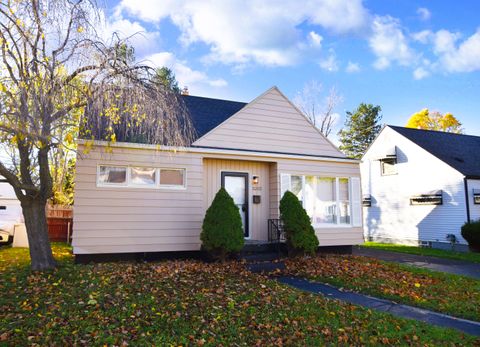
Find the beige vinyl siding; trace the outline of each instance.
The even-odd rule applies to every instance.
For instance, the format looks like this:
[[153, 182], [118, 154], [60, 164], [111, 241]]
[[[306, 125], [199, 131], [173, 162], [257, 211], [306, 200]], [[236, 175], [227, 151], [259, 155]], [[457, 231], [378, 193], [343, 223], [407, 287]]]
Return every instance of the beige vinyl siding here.
[[[331, 162], [315, 160], [310, 160], [286, 159], [279, 159], [277, 164], [278, 168], [278, 176], [283, 173], [302, 175], [308, 175], [328, 177], [360, 177], [360, 171], [358, 163], [351, 163]], [[315, 228], [315, 232], [321, 246], [352, 245], [364, 243], [362, 227], [343, 226], [329, 227]]]
[[279, 218], [279, 183], [278, 164], [273, 162], [270, 166], [269, 174], [270, 192], [269, 191], [270, 205], [269, 207], [270, 211], [270, 218], [277, 219]]
[[281, 94], [277, 88], [273, 88], [246, 106], [236, 114], [196, 141], [193, 145], [210, 147], [244, 149], [259, 151], [345, 157], [335, 146], [334, 146]]
[[[178, 251], [199, 250], [201, 227], [205, 212], [221, 185], [221, 171], [232, 171], [247, 172], [249, 176], [249, 219], [251, 239], [264, 240], [268, 238], [268, 218], [278, 218], [279, 188], [280, 173], [328, 176], [338, 176], [353, 177], [358, 176], [358, 164], [354, 162], [329, 161], [318, 158], [281, 158], [246, 152], [233, 154], [225, 152], [219, 153], [202, 152], [195, 148], [174, 152], [161, 150], [152, 146], [140, 146], [119, 144], [112, 147], [113, 153], [106, 153], [104, 147], [100, 145], [94, 147], [90, 154], [78, 154], [75, 200], [73, 243], [75, 254]], [[97, 168], [100, 164], [148, 167], [186, 168], [186, 189], [111, 187], [97, 186]], [[343, 228], [316, 229], [321, 246], [355, 244], [362, 242], [361, 228]], [[252, 175], [259, 175], [259, 190], [252, 190]], [[261, 204], [252, 204], [253, 192], [261, 196]], [[84, 149], [80, 146], [79, 153]]]
[[[132, 252], [144, 252], [198, 250], [200, 246], [199, 235], [204, 214], [202, 158], [200, 154], [184, 152], [165, 152], [153, 149], [123, 148], [114, 147], [112, 153], [107, 153], [103, 146], [96, 146], [89, 154], [79, 154], [77, 164], [73, 242], [75, 254]], [[97, 166], [101, 165], [117, 165], [164, 168], [186, 168], [186, 189], [152, 188], [108, 187], [97, 186]], [[81, 145], [78, 153], [82, 153]]]
[[[248, 206], [249, 204], [249, 223], [250, 239], [259, 240], [268, 240], [267, 221], [269, 217], [269, 191], [270, 167], [269, 163], [252, 161], [231, 160], [204, 158], [204, 169], [205, 206], [209, 207], [215, 195], [221, 187], [221, 172], [226, 171], [241, 172], [248, 173], [249, 197]], [[259, 178], [259, 183], [256, 190], [252, 187], [252, 176], [256, 174]], [[253, 204], [252, 199], [253, 195], [261, 195], [261, 204]]]

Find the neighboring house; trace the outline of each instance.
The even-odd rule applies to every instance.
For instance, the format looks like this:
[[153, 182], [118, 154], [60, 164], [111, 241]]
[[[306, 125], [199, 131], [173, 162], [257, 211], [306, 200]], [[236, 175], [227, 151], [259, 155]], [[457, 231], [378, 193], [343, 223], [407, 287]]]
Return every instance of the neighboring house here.
[[363, 157], [361, 165], [364, 211], [365, 238], [372, 240], [408, 244], [428, 244], [434, 247], [447, 247], [452, 234], [458, 243], [467, 244], [461, 236], [461, 227], [465, 222], [480, 219], [480, 137], [391, 126], [385, 126]]
[[19, 200], [17, 198], [12, 187], [6, 180], [3, 176], [0, 176], [0, 242], [4, 242], [8, 240], [9, 236], [13, 236], [14, 232], [15, 224], [23, 222], [23, 216]]
[[[133, 143], [114, 143], [110, 152], [105, 150], [106, 142], [97, 141], [88, 155], [79, 155], [77, 159], [74, 214], [73, 248], [78, 260], [91, 258], [94, 254], [181, 251], [198, 251], [201, 245], [200, 234], [205, 212], [219, 189], [224, 186], [239, 207], [243, 222], [245, 238], [249, 240], [268, 241], [269, 219], [279, 219], [279, 199], [288, 188], [300, 198], [311, 217], [321, 246], [349, 246], [363, 242], [359, 161], [346, 158], [332, 143], [325, 138], [277, 88], [273, 87], [248, 104], [193, 96], [182, 96], [197, 132], [197, 138], [189, 147], [183, 148]], [[83, 150], [85, 142], [80, 141], [79, 152]]]

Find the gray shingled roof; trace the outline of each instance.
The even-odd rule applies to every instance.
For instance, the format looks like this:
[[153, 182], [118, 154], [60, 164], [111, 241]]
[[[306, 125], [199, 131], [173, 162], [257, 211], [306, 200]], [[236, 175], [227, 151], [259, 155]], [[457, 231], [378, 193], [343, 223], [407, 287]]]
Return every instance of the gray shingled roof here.
[[444, 132], [424, 130], [400, 127], [396, 126], [388, 126], [396, 131], [449, 165], [467, 177], [472, 178], [480, 178], [480, 136], [475, 136], [448, 133]]
[[197, 133], [197, 139], [201, 137], [216, 127], [244, 107], [247, 103], [233, 101], [186, 95], [182, 95], [182, 97], [188, 110], [194, 127]]

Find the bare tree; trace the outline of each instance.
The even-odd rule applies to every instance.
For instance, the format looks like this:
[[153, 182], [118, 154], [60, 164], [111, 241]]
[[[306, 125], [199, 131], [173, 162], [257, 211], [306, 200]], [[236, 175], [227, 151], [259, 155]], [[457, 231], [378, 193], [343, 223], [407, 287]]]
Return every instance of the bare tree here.
[[15, 193], [21, 204], [26, 226], [33, 270], [43, 270], [56, 267], [49, 242], [45, 211], [46, 202], [52, 197], [52, 178], [49, 157], [52, 151], [67, 150], [78, 134], [89, 139], [101, 139], [113, 142], [119, 140], [135, 140], [163, 145], [183, 146], [189, 143], [192, 132], [189, 120], [179, 96], [167, 89], [151, 82], [154, 71], [147, 66], [135, 65], [125, 58], [125, 43], [114, 37], [108, 45], [97, 36], [95, 29], [102, 16], [94, 0], [0, 0], [0, 140], [12, 154], [8, 161], [0, 157], [0, 172], [14, 188]]
[[321, 84], [316, 81], [311, 81], [304, 86], [301, 92], [298, 93], [294, 100], [294, 102], [299, 108], [320, 131], [324, 135], [327, 137], [330, 135], [337, 120], [337, 116], [334, 111], [337, 106], [343, 101], [343, 98], [339, 95], [334, 87], [331, 88], [327, 96], [323, 98], [323, 88]]

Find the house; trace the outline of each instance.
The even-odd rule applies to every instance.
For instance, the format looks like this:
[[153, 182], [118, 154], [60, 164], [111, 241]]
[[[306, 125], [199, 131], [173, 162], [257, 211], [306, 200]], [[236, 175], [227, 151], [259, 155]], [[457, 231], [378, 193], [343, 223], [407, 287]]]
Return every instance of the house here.
[[385, 126], [363, 157], [361, 165], [365, 237], [371, 240], [414, 245], [423, 244], [441, 248], [450, 247], [450, 242], [455, 241], [460, 245], [465, 245], [466, 241], [461, 236], [461, 226], [467, 221], [480, 220], [480, 137], [391, 126]]
[[0, 176], [0, 243], [8, 242], [13, 237], [16, 225], [23, 222], [23, 216], [19, 200], [17, 198], [12, 187], [3, 176]]
[[[245, 239], [251, 241], [269, 241], [269, 224], [279, 217], [279, 201], [285, 190], [290, 190], [297, 195], [310, 215], [321, 246], [335, 246], [346, 247], [363, 242], [363, 236], [359, 161], [347, 158], [307, 120], [304, 116], [275, 86], [249, 103], [244, 103], [186, 95], [182, 96], [198, 135], [190, 146], [182, 148], [134, 143], [116, 143], [106, 152], [107, 143], [97, 140], [89, 153], [77, 157], [74, 215], [73, 248], [78, 261], [85, 261], [99, 254], [198, 251], [201, 245], [199, 237], [204, 216], [216, 193], [223, 186], [233, 198], [242, 216]], [[86, 143], [80, 140], [79, 153], [85, 148]]]

